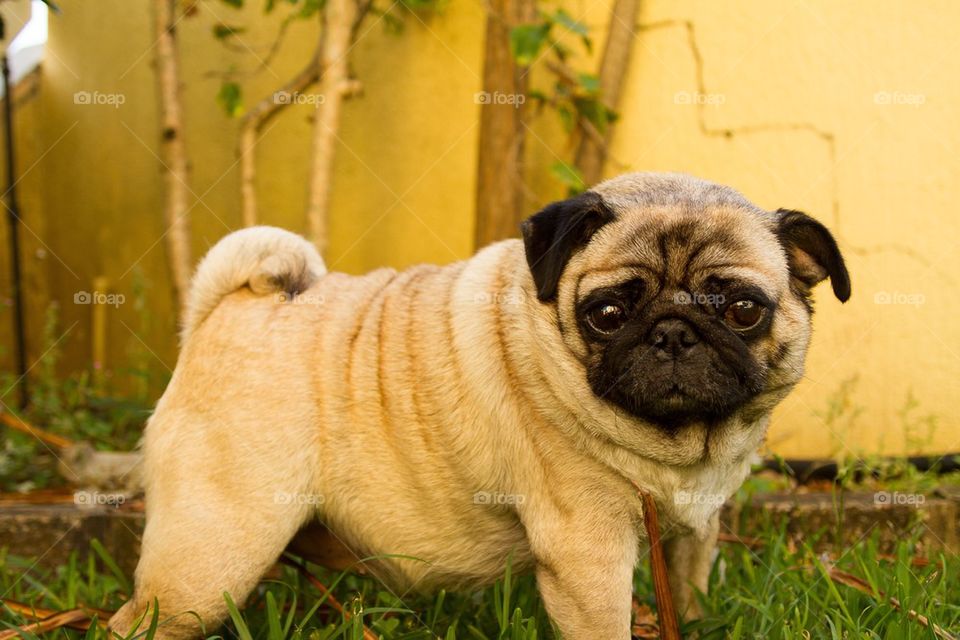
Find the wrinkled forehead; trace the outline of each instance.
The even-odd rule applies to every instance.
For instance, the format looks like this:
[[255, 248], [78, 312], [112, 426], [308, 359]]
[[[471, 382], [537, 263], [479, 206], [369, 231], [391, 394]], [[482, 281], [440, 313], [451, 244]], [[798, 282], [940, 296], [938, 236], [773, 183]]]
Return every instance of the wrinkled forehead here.
[[693, 291], [710, 277], [740, 282], [758, 287], [775, 300], [788, 285], [786, 257], [775, 234], [773, 216], [762, 211], [727, 205], [693, 208], [674, 205], [646, 205], [619, 211], [614, 221], [600, 229], [582, 253], [578, 271], [577, 298], [589, 291], [639, 277], [664, 289], [680, 289]]

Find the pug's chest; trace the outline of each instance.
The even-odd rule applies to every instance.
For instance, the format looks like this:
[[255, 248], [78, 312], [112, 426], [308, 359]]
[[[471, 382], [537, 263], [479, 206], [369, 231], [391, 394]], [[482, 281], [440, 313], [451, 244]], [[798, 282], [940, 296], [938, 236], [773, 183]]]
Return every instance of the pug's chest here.
[[655, 487], [662, 526], [687, 529], [699, 535], [706, 534], [710, 529], [711, 520], [722, 508], [728, 499], [735, 494], [749, 473], [749, 459], [727, 465], [713, 465], [699, 469], [661, 475], [659, 485]]

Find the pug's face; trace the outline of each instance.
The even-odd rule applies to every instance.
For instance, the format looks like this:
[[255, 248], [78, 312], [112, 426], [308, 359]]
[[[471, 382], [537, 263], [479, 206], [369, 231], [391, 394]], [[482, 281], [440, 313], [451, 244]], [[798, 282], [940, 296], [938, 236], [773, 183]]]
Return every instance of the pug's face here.
[[567, 345], [584, 364], [587, 384], [598, 397], [643, 420], [671, 431], [692, 423], [709, 425], [751, 408], [770, 409], [764, 398], [780, 398], [801, 376], [810, 330], [810, 288], [829, 276], [838, 299], [845, 301], [850, 295], [849, 278], [836, 243], [828, 231], [812, 218], [795, 211], [764, 212], [729, 188], [681, 175], [627, 174], [569, 200], [551, 205], [523, 224], [527, 256], [541, 302], [557, 304], [559, 328]]

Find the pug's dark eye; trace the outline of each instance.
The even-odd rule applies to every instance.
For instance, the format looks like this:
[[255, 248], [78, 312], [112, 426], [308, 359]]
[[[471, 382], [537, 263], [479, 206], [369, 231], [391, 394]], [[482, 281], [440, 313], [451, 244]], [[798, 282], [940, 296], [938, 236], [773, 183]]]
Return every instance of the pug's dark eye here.
[[741, 331], [750, 329], [759, 324], [766, 314], [766, 308], [758, 303], [752, 300], [745, 299], [734, 302], [727, 307], [724, 313], [724, 320], [726, 324], [735, 330]]
[[622, 327], [626, 320], [626, 311], [622, 306], [612, 303], [602, 303], [589, 310], [586, 316], [589, 325], [595, 330], [600, 333], [608, 334], [616, 331]]

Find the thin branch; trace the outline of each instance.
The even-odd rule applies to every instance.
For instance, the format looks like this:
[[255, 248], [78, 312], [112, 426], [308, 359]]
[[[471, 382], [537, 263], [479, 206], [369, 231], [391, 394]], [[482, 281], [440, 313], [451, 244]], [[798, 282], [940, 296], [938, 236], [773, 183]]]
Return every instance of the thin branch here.
[[12, 414], [6, 413], [0, 413], [0, 422], [10, 428], [30, 435], [52, 446], [62, 449], [74, 445], [75, 442], [65, 437], [42, 430], [32, 425], [20, 418]]
[[670, 588], [665, 556], [660, 537], [660, 530], [656, 505], [655, 501], [651, 495], [635, 484], [642, 501], [644, 522], [649, 542], [651, 564], [661, 637], [664, 640], [681, 640], [677, 615]]
[[[292, 104], [293, 100], [279, 100], [280, 95], [294, 96], [304, 92], [324, 75], [321, 57], [325, 46], [326, 29], [322, 29], [316, 48], [306, 66], [296, 75], [252, 107], [241, 119], [238, 141], [238, 152], [240, 171], [241, 193], [241, 218], [244, 226], [252, 226], [258, 223], [257, 201], [255, 181], [256, 173], [256, 147], [259, 133], [279, 112]], [[350, 28], [350, 41], [355, 41], [362, 22], [373, 6], [373, 0], [360, 0], [357, 4], [357, 11]]]
[[[904, 610], [899, 600], [893, 596], [888, 597], [881, 591], [876, 591], [864, 580], [856, 576], [833, 567], [828, 567], [828, 574], [830, 579], [837, 583], [853, 588], [872, 598], [886, 599], [893, 608], [899, 611]], [[931, 630], [936, 637], [945, 640], [957, 640], [955, 636], [938, 625], [930, 621], [927, 616], [920, 614], [913, 609], [907, 611], [907, 616], [922, 626]]]
[[39, 634], [69, 626], [77, 628], [78, 623], [89, 622], [91, 617], [82, 609], [77, 608], [57, 613], [31, 623], [0, 632], [0, 640], [11, 640], [21, 637], [28, 637], [32, 634]]
[[279, 99], [281, 95], [292, 96], [301, 93], [319, 79], [319, 59], [323, 40], [321, 36], [321, 41], [307, 66], [270, 96], [263, 99], [244, 115], [241, 121], [238, 143], [241, 189], [241, 216], [243, 225], [247, 227], [257, 224], [258, 215], [255, 186], [256, 164], [255, 148], [259, 132], [269, 121], [292, 102]]
[[[72, 614], [66, 617], [67, 622], [63, 622], [64, 618], [59, 619], [63, 626], [73, 629], [85, 631], [90, 628], [93, 617], [97, 616], [97, 627], [106, 628], [108, 620], [115, 612], [98, 609], [81, 605], [75, 609], [81, 611], [86, 614], [84, 618]], [[68, 611], [62, 612], [4, 598], [0, 598], [0, 605], [17, 614], [37, 621], [41, 621], [72, 612]]]
[[[258, 74], [268, 67], [278, 53], [287, 35], [290, 25], [296, 19], [296, 15], [287, 15], [282, 21], [273, 40], [265, 54], [254, 68], [244, 71], [220, 71], [212, 70], [204, 73], [204, 77], [213, 77], [231, 80], [250, 77]], [[237, 53], [248, 53], [252, 50], [244, 44], [238, 45], [231, 42], [228, 35], [223, 41], [224, 48]]]

